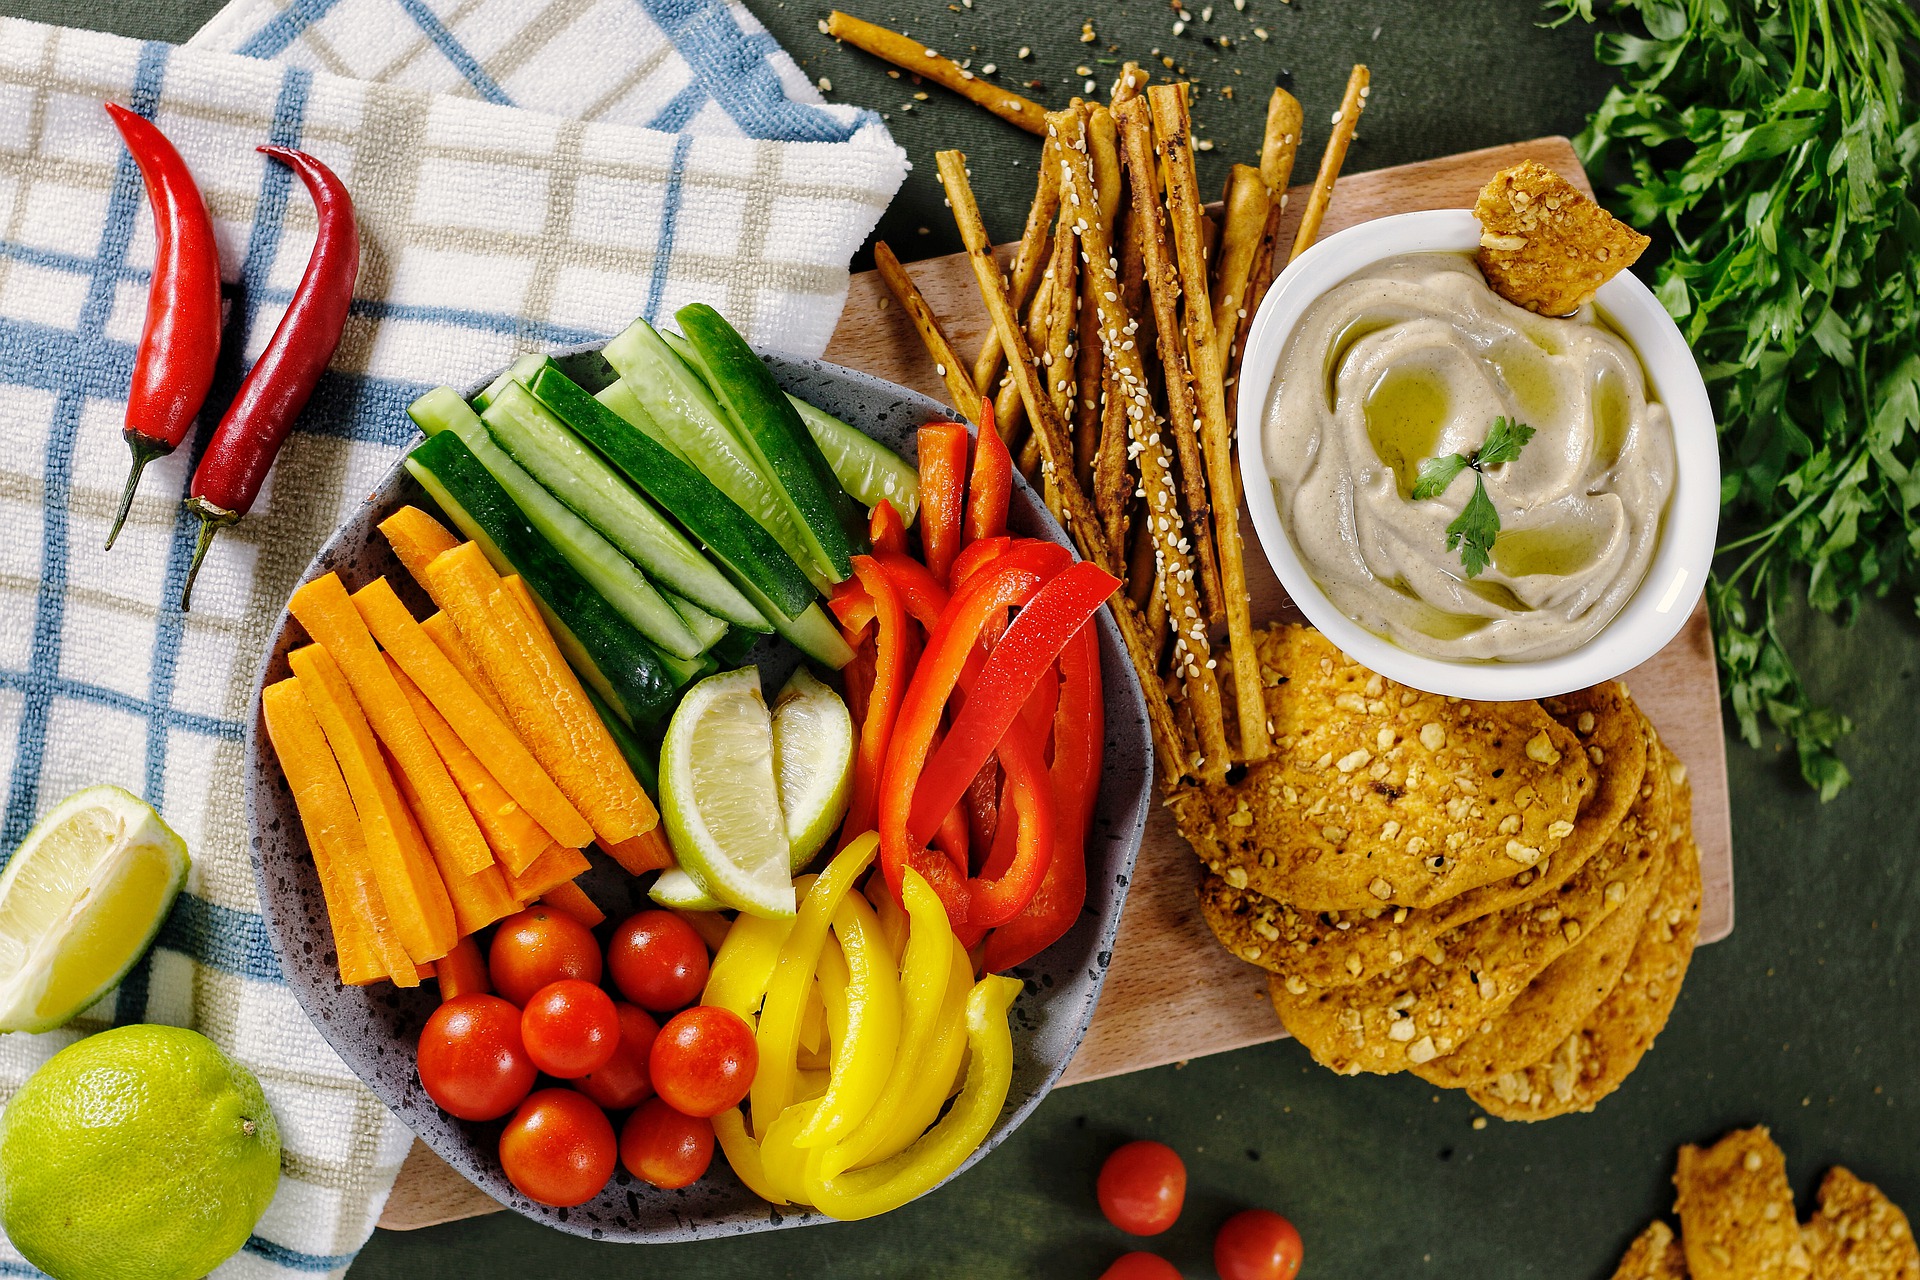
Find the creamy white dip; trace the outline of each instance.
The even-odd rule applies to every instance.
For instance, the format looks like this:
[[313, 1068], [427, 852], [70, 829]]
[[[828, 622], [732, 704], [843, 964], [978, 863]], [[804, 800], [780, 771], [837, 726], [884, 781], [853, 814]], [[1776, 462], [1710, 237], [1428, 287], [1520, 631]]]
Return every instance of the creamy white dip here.
[[[1266, 449], [1278, 510], [1304, 566], [1337, 607], [1362, 626], [1420, 654], [1456, 660], [1534, 660], [1565, 654], [1589, 640], [1619, 611], [1645, 578], [1674, 482], [1675, 457], [1668, 411], [1652, 399], [1637, 355], [1586, 306], [1569, 318], [1543, 318], [1505, 301], [1489, 289], [1468, 254], [1428, 253], [1387, 258], [1341, 283], [1311, 305], [1282, 355], [1265, 421]], [[1485, 470], [1485, 485], [1502, 524], [1488, 568], [1469, 580], [1445, 531], [1474, 493], [1473, 471], [1463, 472], [1438, 499], [1412, 500], [1418, 466], [1429, 457], [1474, 451], [1500, 415], [1536, 429], [1517, 461]]]

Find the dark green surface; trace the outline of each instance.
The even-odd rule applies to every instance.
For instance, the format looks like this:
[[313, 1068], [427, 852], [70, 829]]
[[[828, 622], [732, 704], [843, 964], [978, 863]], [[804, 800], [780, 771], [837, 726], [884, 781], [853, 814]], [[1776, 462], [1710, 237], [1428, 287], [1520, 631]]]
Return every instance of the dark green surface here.
[[[352, 1271], [357, 1280], [570, 1276], [1093, 1277], [1128, 1244], [1094, 1209], [1091, 1188], [1100, 1157], [1125, 1137], [1156, 1136], [1185, 1154], [1191, 1179], [1187, 1214], [1156, 1246], [1192, 1276], [1210, 1276], [1210, 1232], [1230, 1210], [1257, 1203], [1291, 1215], [1307, 1238], [1307, 1277], [1601, 1280], [1648, 1217], [1667, 1208], [1674, 1146], [1754, 1122], [1773, 1125], [1804, 1200], [1829, 1164], [1844, 1162], [1920, 1210], [1920, 858], [1913, 723], [1920, 639], [1904, 602], [1870, 609], [1852, 632], [1814, 624], [1803, 648], [1817, 693], [1840, 697], [1861, 728], [1844, 748], [1859, 780], [1837, 803], [1819, 807], [1778, 754], [1731, 748], [1740, 919], [1733, 939], [1700, 952], [1671, 1025], [1641, 1069], [1595, 1115], [1474, 1131], [1471, 1105], [1406, 1078], [1341, 1080], [1317, 1068], [1292, 1044], [1271, 1045], [1058, 1092], [997, 1154], [957, 1184], [882, 1220], [644, 1252], [575, 1241], [506, 1214], [416, 1233], [378, 1233]], [[1304, 169], [1310, 169], [1348, 63], [1362, 57], [1374, 67], [1375, 93], [1350, 164], [1367, 168], [1574, 128], [1605, 87], [1582, 31], [1540, 32], [1531, 0], [1443, 4], [1401, 0], [1249, 0], [1245, 15], [1219, 0], [1213, 22], [1194, 29], [1249, 42], [1222, 56], [1170, 35], [1171, 13], [1156, 0], [1126, 0], [1078, 9], [984, 0], [957, 14], [942, 0], [891, 0], [862, 14], [902, 25], [944, 52], [967, 52], [1044, 81], [1052, 105], [1068, 97], [1071, 69], [1097, 49], [1077, 42], [1082, 17], [1125, 56], [1171, 50], [1206, 86], [1246, 86], [1238, 102], [1198, 109], [1199, 135], [1219, 142], [1203, 165], [1210, 183], [1256, 147], [1264, 86], [1284, 67], [1309, 108]], [[942, 93], [904, 114], [910, 91], [856, 52], [833, 48], [813, 27], [825, 8], [753, 2], [780, 38], [843, 98], [886, 109], [917, 170], [883, 225], [904, 258], [956, 247], [930, 177], [934, 146], [967, 147], [989, 225], [1002, 239], [1018, 232], [1035, 144]], [[215, 7], [203, 2], [0, 0], [6, 12], [178, 39]], [[1264, 46], [1250, 39], [1255, 20], [1274, 36]], [[1023, 41], [1036, 51], [1028, 65], [1011, 56]]]

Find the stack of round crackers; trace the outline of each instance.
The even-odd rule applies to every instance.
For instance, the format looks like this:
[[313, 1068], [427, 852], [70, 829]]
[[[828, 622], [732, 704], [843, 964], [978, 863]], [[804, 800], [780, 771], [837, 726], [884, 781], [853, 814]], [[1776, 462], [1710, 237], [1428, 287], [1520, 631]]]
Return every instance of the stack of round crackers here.
[[1231, 785], [1185, 787], [1169, 799], [1178, 824], [1209, 870], [1199, 893], [1206, 922], [1231, 953], [1268, 970], [1271, 999], [1283, 1024], [1323, 1065], [1346, 1074], [1410, 1071], [1436, 1085], [1463, 1089], [1492, 1114], [1523, 1121], [1590, 1109], [1630, 1073], [1664, 1025], [1677, 997], [1696, 938], [1702, 890], [1685, 772], [1617, 681], [1541, 702], [1474, 702], [1431, 695], [1391, 682], [1350, 660], [1314, 629], [1278, 625], [1261, 634], [1258, 644], [1275, 751]]

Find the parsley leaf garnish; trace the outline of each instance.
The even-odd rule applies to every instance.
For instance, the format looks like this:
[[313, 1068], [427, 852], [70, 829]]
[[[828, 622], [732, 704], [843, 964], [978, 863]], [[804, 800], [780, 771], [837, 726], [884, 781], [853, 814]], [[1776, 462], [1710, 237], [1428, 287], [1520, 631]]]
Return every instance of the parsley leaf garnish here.
[[1418, 468], [1417, 481], [1411, 496], [1415, 501], [1440, 497], [1463, 471], [1473, 470], [1475, 490], [1457, 517], [1447, 527], [1447, 551], [1459, 550], [1465, 576], [1470, 579], [1482, 573], [1489, 563], [1493, 545], [1501, 527], [1500, 518], [1485, 489], [1484, 468], [1516, 461], [1536, 429], [1503, 416], [1496, 418], [1481, 446], [1469, 454], [1441, 455], [1424, 460]]

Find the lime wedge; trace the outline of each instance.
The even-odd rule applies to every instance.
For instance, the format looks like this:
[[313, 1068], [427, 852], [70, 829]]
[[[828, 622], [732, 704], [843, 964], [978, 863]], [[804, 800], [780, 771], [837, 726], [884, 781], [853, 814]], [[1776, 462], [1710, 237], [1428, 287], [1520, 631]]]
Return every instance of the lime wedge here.
[[772, 744], [774, 764], [794, 873], [804, 869], [841, 823], [850, 794], [856, 742], [850, 713], [839, 695], [803, 666], [797, 668], [776, 699], [772, 719]]
[[706, 677], [687, 692], [672, 719], [662, 746], [659, 768], [662, 818], [679, 866], [701, 887], [726, 906], [773, 919], [794, 916], [796, 909], [789, 849], [774, 770], [771, 719], [761, 693], [758, 670], [750, 667]]
[[45, 1031], [66, 1023], [106, 994], [148, 948], [185, 880], [190, 861], [185, 844], [147, 803], [119, 787], [104, 785], [84, 789], [62, 801], [31, 830], [0, 876], [0, 1031]]
[[725, 904], [708, 893], [703, 886], [684, 870], [679, 868], [670, 868], [657, 877], [649, 890], [649, 898], [660, 906], [678, 910], [709, 911], [724, 909]]

